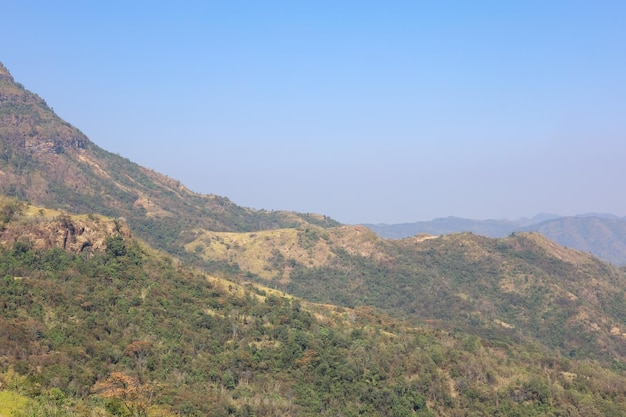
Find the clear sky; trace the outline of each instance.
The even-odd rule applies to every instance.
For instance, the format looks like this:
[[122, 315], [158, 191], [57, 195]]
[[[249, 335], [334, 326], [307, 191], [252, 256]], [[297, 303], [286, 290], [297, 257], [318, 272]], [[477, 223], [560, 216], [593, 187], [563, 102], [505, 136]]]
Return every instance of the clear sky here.
[[98, 145], [183, 182], [194, 191], [226, 196], [238, 204], [254, 208], [282, 209], [325, 214], [346, 223], [399, 223], [452, 215], [477, 219], [529, 217], [542, 211], [566, 215], [596, 211], [626, 215], [626, 104], [626, 1], [418, 1], [154, 1], [54, 1], [4, 0], [0, 8], [0, 59], [19, 82], [45, 99], [62, 117], [86, 133]]

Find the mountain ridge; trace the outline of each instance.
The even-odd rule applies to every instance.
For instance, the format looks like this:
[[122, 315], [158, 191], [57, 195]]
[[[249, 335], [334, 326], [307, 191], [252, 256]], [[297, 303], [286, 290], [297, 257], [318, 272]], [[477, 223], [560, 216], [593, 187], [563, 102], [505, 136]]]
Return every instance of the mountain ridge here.
[[604, 213], [587, 213], [574, 216], [560, 216], [552, 214], [542, 214], [529, 218], [523, 218], [515, 220], [498, 220], [494, 219], [484, 220], [477, 220], [454, 217], [442, 218], [419, 222], [394, 224], [363, 224], [382, 237], [393, 239], [400, 239], [421, 233], [440, 235], [455, 233], [470, 232], [489, 237], [506, 237], [512, 233], [536, 231], [565, 246], [592, 253], [602, 259], [619, 266], [626, 265], [626, 218]]
[[[331, 226], [339, 223], [325, 216], [281, 211], [255, 210], [238, 206], [225, 197], [193, 193], [179, 182], [98, 147], [77, 129], [57, 116], [41, 98], [14, 81], [5, 68], [0, 83], [0, 188], [0, 193], [70, 212], [98, 212], [113, 217], [124, 217], [136, 232], [151, 243], [182, 255], [184, 242], [183, 231], [195, 227], [219, 231], [250, 231], [281, 227], [313, 224]], [[167, 224], [159, 219], [169, 218]]]

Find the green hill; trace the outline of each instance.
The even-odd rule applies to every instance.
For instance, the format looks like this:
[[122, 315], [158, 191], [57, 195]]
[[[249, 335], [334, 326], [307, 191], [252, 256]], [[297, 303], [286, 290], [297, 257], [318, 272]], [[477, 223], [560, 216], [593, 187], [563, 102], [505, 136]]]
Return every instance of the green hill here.
[[331, 229], [279, 230], [249, 234], [215, 233], [201, 234], [187, 246], [188, 250], [201, 254], [210, 262], [222, 261], [240, 271], [242, 278], [272, 286], [309, 300], [352, 307], [369, 306], [380, 308], [419, 323], [436, 323], [443, 328], [456, 329], [500, 340], [530, 340], [570, 357], [578, 356], [626, 363], [624, 343], [626, 336], [626, 276], [623, 271], [588, 254], [561, 247], [538, 234], [518, 234], [504, 239], [493, 239], [467, 233], [440, 237], [420, 236], [397, 241], [381, 239], [364, 227], [345, 226]]
[[[314, 304], [254, 284], [239, 285], [189, 268], [133, 239], [121, 222], [99, 217], [63, 215], [4, 198], [1, 212], [5, 213], [0, 240], [0, 399], [20, 403], [0, 405], [0, 411], [13, 407], [13, 416], [90, 416], [94, 415], [203, 416], [305, 416], [324, 415], [367, 416], [546, 415], [620, 415], [626, 405], [626, 377], [623, 370], [603, 368], [594, 362], [578, 361], [554, 354], [533, 343], [497, 341], [427, 326], [413, 326], [369, 308], [352, 309]], [[35, 237], [66, 233], [88, 228], [95, 241], [104, 237], [105, 245], [77, 251], [51, 238], [49, 246], [34, 246]], [[29, 234], [18, 236], [9, 231], [28, 225]]]

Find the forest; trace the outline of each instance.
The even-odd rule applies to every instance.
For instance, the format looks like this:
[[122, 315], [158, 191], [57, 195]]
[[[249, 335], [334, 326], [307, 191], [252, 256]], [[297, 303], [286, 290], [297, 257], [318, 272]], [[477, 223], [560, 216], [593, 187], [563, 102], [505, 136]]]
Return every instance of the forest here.
[[[525, 340], [507, 341], [407, 322], [369, 306], [351, 308], [312, 303], [254, 283], [237, 283], [208, 275], [148, 246], [134, 238], [111, 233], [104, 250], [75, 253], [56, 247], [38, 250], [26, 238], [0, 249], [0, 388], [0, 415], [29, 416], [201, 416], [343, 415], [348, 416], [564, 415], [599, 416], [621, 415], [626, 406], [626, 376], [618, 363], [609, 368], [594, 360], [575, 360]], [[6, 208], [3, 229], [8, 230], [13, 222], [30, 222], [17, 210]]]

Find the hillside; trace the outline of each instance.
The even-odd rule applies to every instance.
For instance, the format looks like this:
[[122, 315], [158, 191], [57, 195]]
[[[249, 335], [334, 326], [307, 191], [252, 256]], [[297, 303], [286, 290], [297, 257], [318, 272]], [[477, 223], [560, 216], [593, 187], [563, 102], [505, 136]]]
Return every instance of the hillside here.
[[626, 265], [626, 219], [614, 216], [593, 213], [571, 217], [564, 217], [546, 214], [539, 215], [529, 219], [507, 220], [475, 220], [452, 217], [435, 219], [430, 221], [387, 225], [383, 224], [376, 225], [370, 224], [364, 224], [383, 238], [400, 239], [424, 233], [435, 235], [469, 232], [488, 237], [504, 237], [517, 232], [538, 232], [561, 245], [582, 251], [588, 252], [604, 260], [619, 266]]
[[77, 129], [57, 116], [43, 99], [28, 91], [13, 79], [7, 69], [0, 64], [0, 193], [38, 204], [72, 213], [100, 213], [110, 217], [123, 217], [138, 235], [155, 246], [180, 254], [185, 240], [184, 231], [195, 228], [217, 231], [252, 231], [284, 227], [305, 226], [309, 224], [330, 226], [338, 224], [324, 216], [280, 212], [258, 211], [237, 206], [226, 198], [213, 195], [201, 195], [192, 192], [176, 181], [102, 149], [93, 143]]
[[424, 235], [397, 241], [381, 239], [364, 227], [345, 226], [331, 229], [281, 230], [255, 234], [216, 233], [199, 235], [188, 246], [189, 250], [202, 255], [206, 260], [231, 266], [230, 271], [237, 271], [241, 279], [259, 282], [310, 300], [353, 307], [366, 305], [383, 309], [419, 323], [437, 323], [441, 327], [462, 329], [472, 334], [488, 336], [500, 340], [529, 340], [571, 357], [578, 356], [625, 363], [626, 319], [626, 276], [624, 272], [587, 254], [562, 247], [538, 234], [524, 233], [501, 239], [493, 239], [471, 234], [461, 234], [439, 237]]
[[[93, 224], [88, 216], [56, 215], [51, 211], [4, 198], [0, 254], [0, 414], [18, 416], [45, 415], [64, 416], [177, 416], [308, 416], [321, 415], [372, 416], [543, 415], [618, 416], [626, 405], [626, 377], [622, 371], [603, 369], [597, 364], [558, 357], [534, 344], [497, 341], [424, 326], [411, 326], [368, 308], [351, 309], [312, 304], [254, 284], [240, 285], [188, 268], [132, 238], [123, 224], [100, 216]], [[106, 245], [79, 252], [50, 238], [48, 245], [35, 248], [31, 243], [54, 230], [77, 230], [84, 226], [97, 239], [104, 237]], [[29, 233], [19, 238], [7, 231], [29, 224]]]

